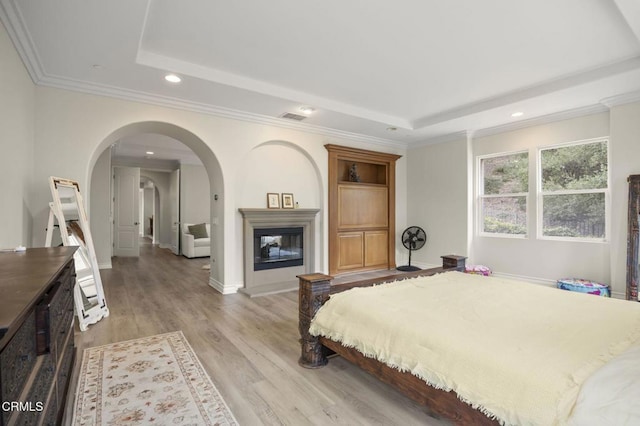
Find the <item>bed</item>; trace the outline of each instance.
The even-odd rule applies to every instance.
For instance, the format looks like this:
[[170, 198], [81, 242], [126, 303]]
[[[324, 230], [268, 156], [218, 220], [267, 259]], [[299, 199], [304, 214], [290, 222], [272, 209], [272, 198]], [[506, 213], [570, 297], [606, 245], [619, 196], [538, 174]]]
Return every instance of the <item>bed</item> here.
[[[464, 257], [443, 255], [443, 267], [333, 286], [331, 277], [321, 274], [300, 275], [300, 301], [301, 366], [315, 368], [326, 365], [328, 356], [335, 353], [362, 368], [416, 401], [427, 406], [434, 414], [460, 424], [587, 424], [584, 419], [592, 419], [590, 424], [626, 424], [640, 419], [636, 401], [624, 401], [623, 395], [638, 395], [640, 375], [640, 305], [618, 300], [601, 298], [530, 284], [464, 274]], [[603, 383], [614, 387], [610, 398], [602, 391]], [[410, 322], [418, 327], [405, 327]], [[400, 317], [400, 311], [410, 319]]]

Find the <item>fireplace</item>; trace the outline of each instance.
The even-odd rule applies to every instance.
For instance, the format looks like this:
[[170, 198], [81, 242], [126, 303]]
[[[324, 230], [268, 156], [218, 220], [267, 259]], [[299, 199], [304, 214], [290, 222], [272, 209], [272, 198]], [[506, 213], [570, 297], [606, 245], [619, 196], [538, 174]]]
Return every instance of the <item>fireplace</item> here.
[[316, 272], [320, 254], [316, 237], [316, 217], [320, 210], [307, 208], [281, 209], [240, 208], [239, 211], [243, 217], [244, 287], [237, 290], [251, 297], [298, 289], [298, 275]]
[[270, 269], [283, 268], [303, 265], [303, 227], [283, 227], [281, 228], [254, 228], [254, 271], [258, 271]]

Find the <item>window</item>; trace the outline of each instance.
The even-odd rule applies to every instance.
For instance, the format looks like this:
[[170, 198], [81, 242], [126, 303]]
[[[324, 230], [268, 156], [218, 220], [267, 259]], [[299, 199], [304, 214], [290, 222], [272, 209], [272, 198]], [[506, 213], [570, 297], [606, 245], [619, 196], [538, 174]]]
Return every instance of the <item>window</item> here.
[[527, 232], [528, 178], [528, 152], [523, 152], [494, 156], [480, 157], [480, 164], [480, 222], [479, 227], [481, 232], [489, 235], [494, 234], [520, 236], [525, 236]]
[[604, 240], [606, 236], [606, 199], [608, 188], [608, 163], [607, 140], [599, 140], [540, 149], [539, 198], [539, 221], [542, 225], [541, 237], [596, 239]]

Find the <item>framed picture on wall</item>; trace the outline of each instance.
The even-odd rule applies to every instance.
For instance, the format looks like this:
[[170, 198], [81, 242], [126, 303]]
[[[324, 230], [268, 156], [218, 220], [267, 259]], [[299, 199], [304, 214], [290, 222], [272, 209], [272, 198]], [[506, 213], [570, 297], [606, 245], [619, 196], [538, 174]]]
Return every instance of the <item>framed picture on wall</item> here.
[[287, 209], [293, 209], [294, 207], [294, 203], [293, 194], [291, 193], [282, 193], [282, 208]]
[[280, 198], [278, 193], [267, 193], [267, 207], [271, 209], [276, 209], [280, 208]]

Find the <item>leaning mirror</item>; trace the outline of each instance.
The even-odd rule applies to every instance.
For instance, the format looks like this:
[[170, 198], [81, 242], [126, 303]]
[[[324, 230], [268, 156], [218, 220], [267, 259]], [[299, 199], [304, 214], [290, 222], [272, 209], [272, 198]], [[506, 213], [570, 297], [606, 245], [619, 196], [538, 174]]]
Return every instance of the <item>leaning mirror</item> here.
[[50, 177], [50, 187], [53, 199], [50, 205], [50, 211], [46, 239], [46, 245], [51, 246], [56, 220], [63, 246], [77, 246], [74, 256], [74, 261], [76, 272], [76, 282], [74, 288], [74, 302], [80, 330], [84, 331], [92, 324], [109, 315], [109, 311], [107, 307], [89, 225], [78, 183], [69, 179]]

